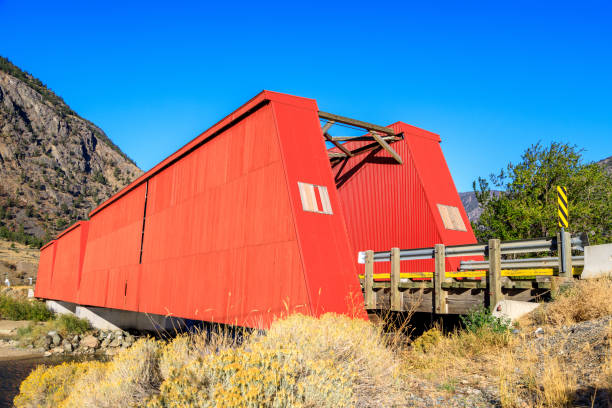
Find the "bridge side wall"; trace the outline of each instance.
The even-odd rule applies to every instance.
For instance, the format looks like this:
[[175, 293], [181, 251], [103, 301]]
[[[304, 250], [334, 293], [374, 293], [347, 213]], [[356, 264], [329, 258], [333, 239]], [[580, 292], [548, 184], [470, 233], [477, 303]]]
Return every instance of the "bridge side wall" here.
[[87, 221], [80, 221], [61, 233], [56, 240], [56, 250], [50, 289], [49, 298], [54, 299], [59, 299], [71, 302], [76, 302], [78, 295], [79, 285], [81, 274], [83, 258], [85, 253], [89, 226]]
[[35, 297], [48, 298], [51, 294], [51, 281], [53, 273], [54, 260], [56, 251], [56, 241], [52, 240], [41, 248], [35, 289]]
[[[318, 108], [314, 100], [297, 107], [291, 99], [287, 101], [281, 100], [272, 102], [276, 119], [296, 230], [300, 245], [307, 289], [313, 313], [317, 315], [327, 312], [334, 312], [366, 318], [361, 290], [353, 260], [354, 255], [349, 242], [343, 211], [333, 178], [318, 115]], [[302, 200], [305, 191], [300, 192], [299, 183], [303, 183], [302, 188], [306, 185], [313, 186], [313, 199], [311, 211], [305, 209]]]

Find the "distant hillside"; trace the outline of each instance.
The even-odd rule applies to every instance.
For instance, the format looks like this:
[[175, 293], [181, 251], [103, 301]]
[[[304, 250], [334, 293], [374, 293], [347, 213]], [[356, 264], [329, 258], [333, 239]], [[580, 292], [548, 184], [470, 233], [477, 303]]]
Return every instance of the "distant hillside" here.
[[612, 156], [609, 157], [598, 162], [600, 164], [610, 173], [612, 174]]
[[[483, 211], [483, 210], [479, 204], [474, 191], [470, 191], [468, 192], [460, 192], [459, 195], [468, 217], [471, 222], [476, 222], [479, 218]], [[492, 193], [497, 195], [501, 193], [500, 191], [492, 191]]]
[[91, 209], [142, 173], [140, 169], [115, 145], [101, 129], [76, 114], [63, 100], [49, 89], [39, 80], [15, 66], [7, 59], [0, 57], [0, 172], [2, 179], [0, 186], [0, 237], [37, 244], [48, 239], [78, 219], [87, 219], [87, 214]]

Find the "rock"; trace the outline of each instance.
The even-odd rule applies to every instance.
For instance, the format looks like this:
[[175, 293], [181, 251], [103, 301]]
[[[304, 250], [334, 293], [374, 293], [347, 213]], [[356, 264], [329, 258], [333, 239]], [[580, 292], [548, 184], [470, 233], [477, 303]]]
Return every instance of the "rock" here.
[[80, 337], [78, 334], [74, 336], [71, 342], [74, 343], [78, 343], [80, 341]]
[[108, 344], [108, 348], [109, 347], [113, 348], [118, 347], [121, 345], [121, 340], [117, 338], [115, 338]]
[[63, 347], [66, 352], [71, 352], [73, 351], [73, 347], [71, 343], [66, 341], [63, 342]]
[[94, 349], [98, 347], [100, 343], [98, 339], [92, 335], [88, 335], [81, 340], [80, 344], [85, 347], [92, 348]]
[[543, 328], [539, 327], [534, 331], [534, 333], [536, 336], [541, 335], [545, 334], [544, 333], [544, 332]]
[[60, 354], [64, 352], [64, 349], [61, 347], [56, 347], [50, 350], [53, 354]]
[[513, 328], [512, 333], [516, 335], [519, 334], [520, 334], [520, 330], [518, 329], [514, 329]]
[[47, 335], [52, 337], [53, 336], [58, 333], [56, 332], [58, 331], [49, 331], [47, 334]]
[[51, 351], [48, 351], [44, 352], [43, 356], [46, 357], [48, 357], [52, 355], [52, 352]]
[[98, 339], [101, 341], [107, 337], [107, 333], [103, 331], [100, 331], [98, 335]]
[[108, 337], [106, 337], [102, 342], [101, 347], [103, 348], [107, 348], [109, 345], [111, 341], [112, 340]]
[[127, 344], [128, 347], [132, 345], [134, 342], [134, 337], [132, 335], [128, 334], [127, 335], [124, 340], [124, 344]]
[[55, 332], [51, 337], [52, 339], [52, 341], [55, 346], [59, 346], [62, 340], [61, 336]]
[[50, 349], [53, 342], [52, 337], [47, 335], [43, 340], [42, 345], [45, 350], [49, 350]]

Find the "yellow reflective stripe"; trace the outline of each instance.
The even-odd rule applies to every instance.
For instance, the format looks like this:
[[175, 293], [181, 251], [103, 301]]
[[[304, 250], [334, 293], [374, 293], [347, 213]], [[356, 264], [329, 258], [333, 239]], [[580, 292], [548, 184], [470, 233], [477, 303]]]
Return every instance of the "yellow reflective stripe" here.
[[569, 226], [568, 225], [567, 215], [563, 214], [559, 209], [558, 213], [559, 221], [559, 225], [565, 227]]
[[564, 213], [566, 215], [568, 214], [568, 210], [567, 208], [562, 201], [558, 201], [558, 205], [559, 211]]
[[562, 197], [565, 202], [567, 203], [567, 193], [565, 187], [557, 186], [557, 191], [558, 195]]
[[[539, 276], [553, 276], [555, 269], [551, 268], [529, 268], [527, 269], [505, 269], [501, 270], [501, 276], [514, 277]], [[446, 272], [445, 277], [448, 278], [482, 278], [486, 277], [486, 271], [482, 270], [478, 271], [470, 271]], [[410, 273], [400, 273], [400, 278], [405, 279], [424, 279], [433, 278], [433, 272], [412, 272]], [[374, 280], [390, 280], [390, 273], [376, 273], [372, 275]], [[580, 275], [581, 272], [581, 268], [573, 268], [572, 269], [574, 275]], [[365, 279], [364, 274], [358, 275], [360, 279]]]

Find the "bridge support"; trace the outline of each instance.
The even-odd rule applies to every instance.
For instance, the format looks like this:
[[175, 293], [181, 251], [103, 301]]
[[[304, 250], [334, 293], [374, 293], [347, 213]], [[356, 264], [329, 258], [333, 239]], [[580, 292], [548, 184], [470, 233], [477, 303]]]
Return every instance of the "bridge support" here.
[[184, 320], [175, 317], [151, 314], [99, 307], [84, 306], [69, 302], [50, 300], [46, 300], [47, 308], [58, 314], [71, 314], [77, 317], [88, 320], [92, 327], [103, 330], [133, 329], [151, 331], [180, 329], [185, 326]]
[[501, 254], [500, 239], [490, 239], [488, 244], [489, 266], [489, 270], [487, 274], [487, 278], [488, 308], [492, 311], [503, 298], [501, 283]]
[[400, 275], [401, 271], [400, 262], [400, 248], [391, 248], [391, 263], [390, 286], [391, 292], [390, 296], [391, 308], [392, 311], [403, 311], [403, 297], [399, 287], [400, 281]]
[[374, 251], [370, 250], [366, 252], [365, 265], [364, 288], [364, 301], [366, 309], [376, 309], [376, 294], [373, 287], [374, 285], [373, 275], [374, 263]]
[[435, 269], [433, 277], [434, 283], [434, 314], [448, 314], [447, 292], [441, 287], [446, 277], [445, 248], [444, 244], [435, 244], [434, 249], [435, 265]]

